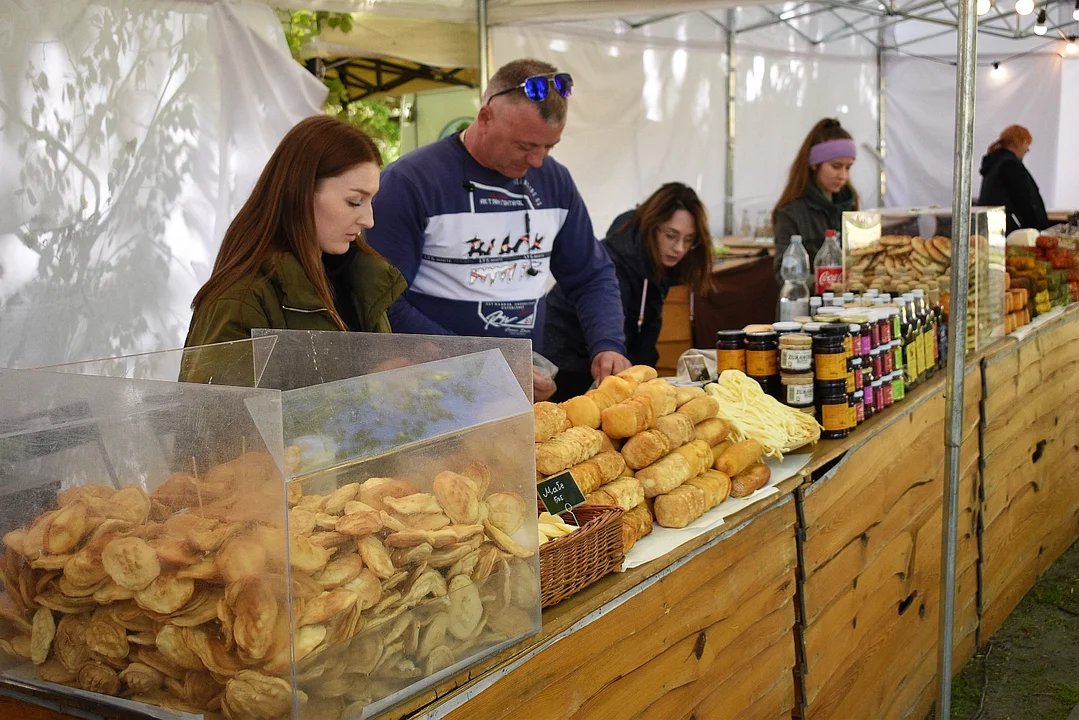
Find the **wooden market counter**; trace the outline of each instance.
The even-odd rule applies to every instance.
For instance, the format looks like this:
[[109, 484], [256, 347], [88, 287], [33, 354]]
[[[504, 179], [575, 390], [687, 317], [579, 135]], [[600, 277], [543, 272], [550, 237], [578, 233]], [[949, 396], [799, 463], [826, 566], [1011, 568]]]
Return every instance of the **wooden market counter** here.
[[[544, 613], [541, 633], [380, 716], [389, 720], [404, 718], [740, 718], [925, 718], [935, 697], [940, 551], [943, 488], [944, 378], [940, 372], [889, 411], [876, 416], [845, 440], [820, 442], [802, 473], [779, 484], [780, 492], [730, 518], [721, 527], [644, 566], [609, 576]], [[1074, 307], [1020, 339], [1008, 338], [970, 360], [967, 367], [961, 477], [954, 664], [955, 671], [991, 636], [1045, 568], [1079, 537], [1079, 333], [1079, 311]], [[0, 697], [0, 717], [59, 718], [54, 715]]]

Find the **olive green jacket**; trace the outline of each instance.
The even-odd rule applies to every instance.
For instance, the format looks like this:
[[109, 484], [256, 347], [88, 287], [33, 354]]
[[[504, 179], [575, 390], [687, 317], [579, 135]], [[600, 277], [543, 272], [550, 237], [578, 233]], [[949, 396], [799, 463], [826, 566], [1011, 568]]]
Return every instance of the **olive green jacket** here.
[[[327, 308], [323, 305], [297, 259], [290, 253], [286, 252], [263, 264], [255, 280], [238, 283], [212, 302], [200, 307], [192, 319], [185, 347], [195, 346], [250, 338], [250, 330], [257, 328], [323, 331], [339, 330]], [[351, 268], [352, 298], [364, 332], [391, 332], [386, 310], [406, 288], [406, 283], [400, 272], [379, 255], [359, 251], [355, 255]]]

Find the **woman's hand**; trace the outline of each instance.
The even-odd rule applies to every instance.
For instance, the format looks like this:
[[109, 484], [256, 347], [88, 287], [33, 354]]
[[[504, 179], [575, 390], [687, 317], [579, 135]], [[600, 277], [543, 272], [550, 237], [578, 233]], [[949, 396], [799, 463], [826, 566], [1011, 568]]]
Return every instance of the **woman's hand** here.
[[591, 367], [591, 372], [594, 379], [599, 382], [610, 375], [616, 374], [631, 367], [631, 363], [625, 356], [613, 351], [605, 351], [597, 354], [593, 359]]

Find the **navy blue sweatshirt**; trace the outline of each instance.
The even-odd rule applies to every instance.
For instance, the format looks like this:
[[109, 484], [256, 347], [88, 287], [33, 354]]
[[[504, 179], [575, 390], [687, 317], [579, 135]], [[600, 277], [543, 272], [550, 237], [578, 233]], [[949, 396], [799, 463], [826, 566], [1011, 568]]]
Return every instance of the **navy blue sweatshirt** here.
[[475, 162], [456, 134], [406, 155], [383, 170], [380, 190], [373, 203], [375, 226], [366, 234], [370, 244], [402, 273], [410, 287], [388, 311], [393, 332], [531, 338], [535, 349], [541, 352], [545, 288], [550, 273], [578, 308], [590, 358], [601, 351], [625, 352], [619, 289], [613, 265], [595, 237], [586, 208], [566, 167], [548, 157], [539, 169], [530, 169], [524, 178], [510, 179]]

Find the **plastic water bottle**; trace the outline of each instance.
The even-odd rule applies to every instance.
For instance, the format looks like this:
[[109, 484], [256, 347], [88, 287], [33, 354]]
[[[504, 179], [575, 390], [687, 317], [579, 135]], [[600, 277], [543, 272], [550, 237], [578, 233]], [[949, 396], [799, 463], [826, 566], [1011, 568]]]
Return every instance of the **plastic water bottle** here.
[[834, 286], [843, 282], [843, 259], [841, 250], [835, 230], [826, 230], [824, 242], [814, 258], [815, 284], [815, 294], [821, 294], [831, 290]]
[[784, 281], [779, 297], [779, 321], [791, 321], [794, 317], [808, 315], [810, 292], [808, 283], [810, 276], [810, 260], [800, 235], [793, 235], [781, 261], [781, 275]]

